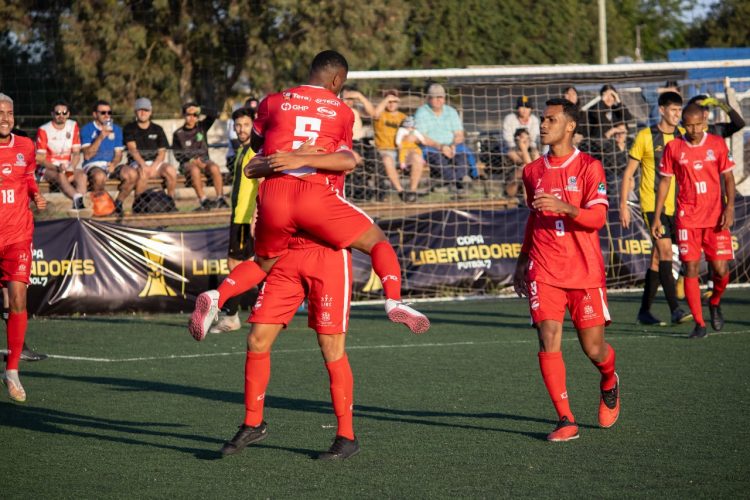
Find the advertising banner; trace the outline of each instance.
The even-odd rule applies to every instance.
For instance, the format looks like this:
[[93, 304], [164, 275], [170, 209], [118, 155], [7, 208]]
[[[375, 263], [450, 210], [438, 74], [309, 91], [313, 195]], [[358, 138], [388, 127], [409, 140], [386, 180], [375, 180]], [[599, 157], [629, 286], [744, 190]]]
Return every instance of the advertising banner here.
[[[40, 315], [58, 314], [63, 315], [136, 311], [169, 312], [190, 311], [196, 296], [206, 290], [216, 288], [228, 273], [226, 255], [229, 236], [228, 228], [175, 232], [139, 229], [87, 219], [65, 219], [37, 224], [34, 237], [34, 257], [28, 303], [29, 313]], [[399, 255], [403, 271], [403, 290], [405, 297], [491, 294], [511, 284], [515, 263], [521, 248], [528, 209], [523, 207], [505, 211], [473, 210], [445, 210], [385, 221], [380, 224]], [[622, 229], [617, 210], [609, 209], [609, 223], [599, 232], [609, 287], [635, 286], [642, 280], [651, 257], [651, 241], [639, 212], [634, 208], [631, 227]], [[736, 221], [732, 231], [735, 259], [730, 266], [733, 282], [747, 282], [750, 265], [750, 202], [739, 196], [736, 205]], [[355, 299], [382, 298], [382, 285], [372, 271], [368, 255], [353, 252]]]

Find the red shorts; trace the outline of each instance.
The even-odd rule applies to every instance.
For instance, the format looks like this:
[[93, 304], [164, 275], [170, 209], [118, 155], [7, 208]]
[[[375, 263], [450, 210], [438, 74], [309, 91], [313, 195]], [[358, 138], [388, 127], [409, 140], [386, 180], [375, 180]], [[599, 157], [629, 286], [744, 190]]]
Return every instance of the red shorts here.
[[683, 228], [677, 227], [679, 255], [681, 262], [698, 261], [701, 257], [701, 251], [705, 252], [707, 261], [713, 261], [730, 260], [734, 259], [732, 244], [731, 234], [729, 230], [721, 230], [717, 228]]
[[32, 260], [32, 244], [30, 241], [14, 243], [0, 248], [0, 280], [4, 283], [11, 281], [21, 282], [29, 285]]
[[258, 213], [255, 231], [255, 253], [262, 257], [271, 258], [283, 255], [289, 247], [289, 240], [295, 233], [303, 231], [336, 248], [347, 248], [364, 232], [372, 226], [373, 220], [361, 210], [343, 198], [334, 187], [326, 184], [307, 181], [288, 175], [270, 178], [260, 184], [257, 207]]
[[248, 322], [255, 323], [288, 325], [307, 294], [308, 300], [308, 326], [320, 334], [339, 334], [347, 331], [351, 296], [352, 278], [352, 269], [351, 254], [349, 250], [339, 250], [315, 245], [304, 249], [292, 248], [275, 263], [261, 290]]
[[544, 283], [532, 281], [528, 283], [530, 311], [533, 325], [537, 325], [544, 320], [553, 320], [562, 323], [564, 319], [566, 306], [569, 311], [573, 323], [578, 330], [601, 325], [607, 326], [612, 322], [607, 305], [606, 288], [574, 289], [563, 289]]

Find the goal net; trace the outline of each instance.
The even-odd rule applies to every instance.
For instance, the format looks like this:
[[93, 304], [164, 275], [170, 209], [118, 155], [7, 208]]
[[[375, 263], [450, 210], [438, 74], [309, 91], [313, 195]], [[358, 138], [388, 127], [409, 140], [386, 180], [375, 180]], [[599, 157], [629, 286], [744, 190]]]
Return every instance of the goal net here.
[[[399, 254], [404, 271], [404, 292], [412, 297], [431, 297], [492, 294], [508, 292], [528, 213], [518, 179], [526, 156], [520, 154], [522, 133], [516, 140], [517, 121], [508, 118], [504, 136], [503, 121], [521, 106], [531, 108], [531, 114], [539, 117], [548, 98], [561, 97], [568, 87], [576, 88], [583, 119], [576, 138], [579, 148], [601, 160], [605, 170], [610, 206], [607, 225], [600, 234], [609, 288], [639, 287], [651, 258], [651, 241], [640, 213], [637, 188], [627, 196], [633, 222], [628, 229], [621, 226], [619, 210], [622, 177], [637, 130], [659, 122], [657, 95], [674, 82], [685, 101], [697, 94], [707, 94], [727, 101], [745, 116], [749, 116], [750, 100], [737, 101], [749, 87], [746, 80], [730, 81], [718, 68], [710, 78], [692, 79], [686, 64], [665, 63], [597, 66], [571, 66], [363, 72], [351, 72], [349, 83], [376, 107], [382, 99], [391, 99], [398, 90], [398, 110], [411, 117], [427, 102], [427, 90], [432, 83], [440, 83], [446, 91], [446, 104], [456, 109], [464, 127], [466, 155], [448, 166], [425, 165], [414, 194], [404, 194], [412, 189], [414, 161], [399, 150], [394, 161], [396, 182], [389, 176], [384, 163], [389, 152], [379, 150], [373, 137], [376, 126], [360, 96], [347, 101], [360, 113], [363, 126], [359, 133], [355, 130], [355, 148], [362, 158], [361, 166], [348, 178], [347, 195], [378, 220]], [[731, 266], [732, 282], [748, 283], [748, 234], [750, 226], [747, 202], [738, 192], [733, 240], [736, 257]], [[621, 120], [623, 133], [608, 134], [596, 121], [602, 86], [612, 85], [626, 111]], [[381, 297], [380, 284], [364, 255], [355, 254], [355, 291], [360, 299]], [[746, 193], [745, 134], [741, 130], [727, 140], [736, 162], [735, 177], [741, 191]], [[726, 122], [730, 119], [718, 108], [711, 108], [709, 123]], [[544, 153], [533, 130], [531, 156]], [[717, 67], [719, 62], [691, 63], [691, 67]], [[454, 183], [456, 175], [462, 177], [460, 184]]]

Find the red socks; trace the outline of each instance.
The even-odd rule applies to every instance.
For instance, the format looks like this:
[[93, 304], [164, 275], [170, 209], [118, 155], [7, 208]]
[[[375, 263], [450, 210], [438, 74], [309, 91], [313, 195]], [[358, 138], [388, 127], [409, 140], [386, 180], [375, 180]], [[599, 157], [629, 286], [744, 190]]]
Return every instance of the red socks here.
[[373, 269], [375, 273], [381, 280], [386, 298], [401, 301], [401, 270], [398, 258], [393, 248], [388, 241], [380, 241], [371, 248], [370, 255]]
[[23, 347], [26, 330], [27, 330], [28, 316], [26, 311], [20, 313], [10, 312], [8, 317], [7, 326], [7, 342], [8, 352], [6, 370], [18, 370], [20, 358]]
[[730, 278], [730, 274], [728, 273], [723, 277], [716, 275], [713, 276], [714, 285], [712, 294], [710, 298], [710, 305], [715, 306], [719, 306], [721, 298], [729, 282]]
[[217, 289], [219, 296], [218, 306], [221, 310], [227, 300], [243, 293], [258, 285], [267, 275], [254, 260], [249, 260], [243, 262], [233, 269], [220, 285]]
[[541, 372], [546, 387], [554, 405], [559, 419], [565, 416], [572, 422], [574, 422], [574, 418], [570, 408], [566, 386], [566, 370], [562, 354], [562, 352], [539, 352], [538, 355]]
[[705, 327], [705, 323], [703, 318], [702, 311], [701, 296], [697, 277], [684, 277], [684, 284], [685, 296], [690, 310], [697, 325]]
[[245, 368], [245, 403], [246, 411], [244, 424], [255, 427], [261, 424], [263, 416], [265, 393], [270, 377], [271, 364], [270, 357], [270, 352], [264, 353], [259, 353], [247, 352]]
[[326, 367], [328, 371], [330, 380], [330, 390], [334, 410], [338, 423], [338, 427], [336, 435], [352, 440], [354, 439], [353, 422], [353, 377], [346, 353], [343, 357], [333, 362], [326, 363]]
[[602, 377], [600, 384], [600, 390], [608, 390], [613, 389], [616, 384], [615, 369], [615, 361], [616, 357], [615, 352], [611, 345], [607, 344], [608, 352], [604, 361], [600, 362], [594, 362], [594, 364], [600, 372]]

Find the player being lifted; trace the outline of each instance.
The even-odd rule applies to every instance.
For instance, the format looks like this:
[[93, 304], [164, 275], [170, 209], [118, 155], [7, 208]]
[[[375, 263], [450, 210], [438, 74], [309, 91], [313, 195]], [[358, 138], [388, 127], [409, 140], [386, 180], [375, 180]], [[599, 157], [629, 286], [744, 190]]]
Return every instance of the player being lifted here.
[[[328, 50], [318, 54], [312, 62], [308, 84], [267, 96], [260, 104], [253, 127], [252, 146], [259, 154], [245, 169], [247, 177], [267, 177], [260, 187], [258, 195], [255, 250], [257, 260], [244, 262], [234, 269], [218, 288], [199, 295], [188, 328], [195, 339], [202, 340], [226, 300], [255, 286], [263, 280], [277, 259], [287, 252], [290, 238], [297, 232], [303, 231], [336, 248], [355, 248], [370, 255], [375, 273], [380, 277], [386, 298], [385, 308], [390, 321], [406, 324], [414, 333], [424, 333], [429, 327], [429, 320], [422, 314], [401, 302], [401, 270], [397, 255], [382, 231], [363, 211], [346, 201], [335, 187], [337, 177], [354, 168], [357, 162], [351, 151], [354, 114], [337, 96], [344, 84], [348, 71], [348, 62], [339, 52]], [[290, 153], [308, 141], [324, 153], [303, 155]]]
[[526, 227], [524, 241], [514, 276], [514, 287], [518, 295], [528, 295], [532, 320], [538, 332], [540, 350], [538, 357], [542, 376], [558, 416], [558, 423], [554, 431], [547, 436], [548, 441], [568, 441], [579, 437], [577, 425], [570, 407], [566, 383], [566, 370], [561, 350], [563, 318], [568, 307], [582, 349], [601, 374], [601, 396], [598, 413], [599, 425], [606, 428], [615, 424], [620, 412], [619, 380], [615, 370], [615, 350], [604, 340], [604, 326], [610, 323], [605, 286], [605, 272], [598, 232], [606, 222], [608, 203], [603, 166], [599, 161], [575, 148], [572, 142], [578, 119], [578, 107], [563, 98], [547, 100], [540, 128], [541, 143], [549, 146], [549, 153], [524, 167], [523, 178], [530, 212]]
[[[702, 309], [698, 280], [701, 251], [704, 252], [713, 274], [713, 291], [709, 300], [709, 308], [712, 328], [717, 331], [723, 328], [724, 320], [720, 305], [721, 297], [729, 281], [728, 261], [733, 259], [733, 253], [730, 229], [734, 221], [735, 184], [732, 170], [734, 166], [725, 143], [721, 137], [706, 132], [706, 119], [702, 108], [693, 102], [684, 108], [682, 118], [685, 135], [670, 142], [665, 149], [659, 169], [661, 177], [658, 188], [652, 235], [660, 234], [661, 229], [660, 216], [664, 209], [671, 179], [675, 177], [678, 191], [677, 198], [676, 222], [680, 260], [686, 265], [685, 295], [696, 324], [689, 338], [704, 338], [707, 334]], [[722, 179], [726, 197], [725, 204], [722, 200]]]
[[18, 402], [25, 402], [26, 393], [19, 379], [18, 368], [27, 327], [28, 320], [26, 307], [27, 289], [30, 279], [34, 222], [29, 203], [32, 199], [40, 210], [46, 208], [46, 200], [40, 193], [33, 176], [36, 168], [34, 144], [30, 139], [13, 134], [14, 120], [14, 105], [12, 99], [4, 94], [0, 94], [0, 218], [3, 222], [0, 226], [0, 279], [3, 287], [7, 288], [10, 302], [10, 308], [7, 324], [7, 341], [8, 351], [6, 368], [3, 379], [11, 399]]

